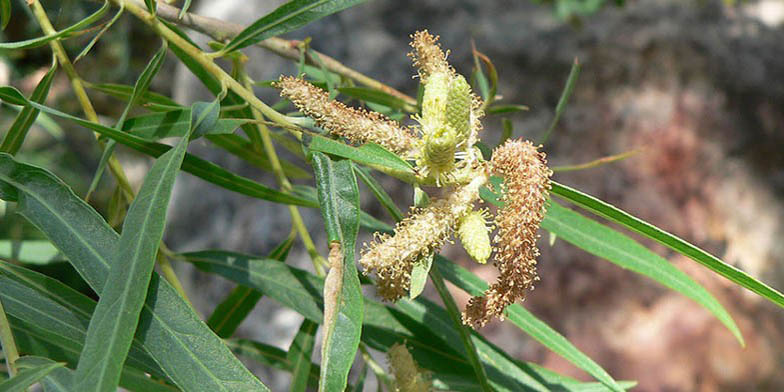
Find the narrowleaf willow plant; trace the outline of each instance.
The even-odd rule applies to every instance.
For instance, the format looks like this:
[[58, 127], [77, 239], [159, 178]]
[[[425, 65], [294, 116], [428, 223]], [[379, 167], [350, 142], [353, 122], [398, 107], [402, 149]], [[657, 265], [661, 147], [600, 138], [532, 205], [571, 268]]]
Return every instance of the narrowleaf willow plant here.
[[[553, 180], [541, 146], [512, 136], [507, 126], [502, 142], [493, 148], [482, 142], [482, 116], [511, 114], [523, 106], [496, 103], [497, 74], [490, 59], [474, 49], [476, 67], [467, 79], [450, 65], [436, 38], [424, 30], [412, 34], [412, 56], [423, 93], [419, 101], [309, 48], [306, 42], [289, 41], [275, 37], [363, 1], [293, 0], [246, 27], [188, 13], [189, 0], [179, 9], [151, 0], [110, 0], [82, 21], [57, 30], [38, 0], [26, 2], [43, 35], [22, 41], [0, 43], [0, 50], [22, 50], [48, 45], [54, 58], [51, 68], [28, 97], [12, 86], [0, 87], [2, 103], [20, 109], [0, 144], [0, 197], [45, 237], [6, 240], [0, 268], [0, 334], [5, 362], [0, 390], [22, 390], [38, 382], [48, 391], [231, 391], [269, 390], [238, 358], [291, 373], [291, 390], [363, 390], [369, 368], [383, 389], [399, 391], [626, 390], [636, 382], [618, 381], [556, 331], [520, 305], [537, 281], [538, 233], [541, 229], [594, 255], [648, 277], [692, 299], [714, 315], [743, 344], [739, 328], [717, 300], [696, 282], [635, 240], [592, 218], [593, 214], [660, 243], [783, 307], [784, 295], [704, 251], [605, 202]], [[266, 255], [248, 255], [220, 249], [176, 254], [162, 243], [166, 213], [176, 175], [183, 170], [219, 187], [251, 197], [287, 205], [292, 221], [290, 236]], [[76, 57], [83, 58], [114, 21], [129, 15], [161, 38], [161, 46], [132, 86], [85, 79], [62, 42], [94, 30], [97, 34]], [[47, 169], [15, 158], [41, 113], [92, 132], [104, 152], [90, 190], [82, 196]], [[495, 318], [510, 323], [593, 377], [596, 382], [581, 382], [531, 363], [515, 360], [483, 337], [480, 328]], [[238, 326], [264, 295], [305, 317], [289, 349], [234, 336]], [[204, 321], [193, 309], [170, 262], [184, 262], [238, 284]], [[215, 100], [186, 106], [147, 89], [171, 52], [215, 95]], [[187, 152], [189, 142], [199, 138], [275, 176], [278, 188], [266, 186]], [[258, 83], [246, 72], [244, 51], [255, 45], [300, 63], [300, 74]], [[439, 248], [455, 237], [477, 263], [492, 261], [500, 276], [490, 285], [464, 268], [438, 255]], [[118, 144], [155, 159], [138, 192], [133, 191], [113, 151]], [[372, 171], [398, 178], [414, 188], [415, 204], [405, 217], [372, 175]], [[83, 113], [67, 113], [45, 104], [54, 76], [63, 71]], [[100, 91], [123, 100], [126, 108], [111, 126], [100, 122], [89, 95]], [[321, 256], [299, 213], [300, 208], [320, 208], [330, 252]], [[106, 167], [115, 181], [114, 195], [103, 215], [86, 202]], [[398, 222], [391, 227], [359, 209], [359, 179]], [[34, 271], [34, 265], [67, 261], [95, 295], [72, 282]], [[288, 115], [289, 107], [264, 103], [251, 90], [256, 84], [275, 87], [302, 115]], [[314, 263], [312, 271], [292, 267], [285, 262], [291, 248], [300, 241]], [[547, 136], [565, 107], [580, 68], [575, 62]], [[446, 287], [445, 280], [474, 296], [461, 311]], [[182, 26], [209, 35], [216, 41], [201, 49], [180, 30]], [[308, 171], [277, 155], [278, 148], [288, 149], [312, 168]], [[443, 307], [419, 295], [429, 280], [440, 297]], [[11, 13], [10, 0], [0, 0], [0, 21], [4, 27]], [[355, 254], [360, 227], [375, 236]], [[341, 95], [375, 110], [369, 111], [339, 102]], [[316, 187], [292, 184], [291, 179], [313, 181]], [[385, 353], [388, 363], [378, 363], [373, 354]], [[314, 348], [321, 348], [320, 363], [313, 363]], [[177, 138], [173, 145], [160, 143], [160, 138]], [[589, 215], [563, 207], [566, 202]]]

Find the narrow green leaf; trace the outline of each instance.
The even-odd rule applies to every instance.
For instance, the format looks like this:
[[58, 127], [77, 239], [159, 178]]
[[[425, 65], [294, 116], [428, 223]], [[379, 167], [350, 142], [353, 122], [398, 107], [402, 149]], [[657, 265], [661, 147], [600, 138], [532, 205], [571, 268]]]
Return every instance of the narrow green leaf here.
[[514, 130], [512, 122], [509, 118], [502, 118], [502, 128], [503, 126], [502, 134], [496, 147], [502, 145], [509, 139], [513, 136]]
[[190, 136], [192, 140], [198, 138], [213, 130], [217, 124], [220, 107], [220, 101], [217, 97], [213, 102], [195, 102], [191, 107], [191, 121], [193, 125], [193, 130]]
[[562, 184], [551, 181], [552, 187], [551, 193], [588, 211], [608, 219], [644, 236], [650, 238], [691, 259], [696, 261], [733, 282], [752, 291], [778, 305], [784, 308], [784, 294], [757, 280], [741, 270], [724, 262], [718, 258], [672, 234], [665, 231], [599, 199]]
[[[508, 320], [520, 328], [536, 340], [555, 353], [561, 356], [586, 372], [613, 390], [622, 390], [615, 380], [603, 369], [586, 355], [574, 346], [564, 337], [518, 304], [507, 307], [506, 314]], [[439, 256], [436, 259], [436, 267], [442, 272], [446, 279], [471, 295], [482, 295], [488, 287], [487, 283], [472, 273], [462, 267], [455, 264]]]
[[181, 19], [186, 15], [190, 7], [192, 0], [185, 0], [183, 4], [179, 14], [178, 13], [178, 18]]
[[296, 334], [287, 354], [287, 360], [293, 364], [290, 392], [305, 392], [307, 387], [311, 370], [311, 358], [315, 342], [315, 335], [318, 328], [318, 324], [309, 320], [305, 319], [302, 323], [297, 334]]
[[[474, 75], [479, 86], [485, 106], [490, 105], [495, 99], [498, 81], [498, 75], [495, 67], [491, 60], [484, 54], [478, 51], [472, 41], [472, 50], [475, 68]], [[488, 71], [489, 81], [482, 70], [480, 63], [480, 61], [484, 64]]]
[[[245, 339], [232, 339], [225, 341], [235, 354], [255, 361], [263, 365], [283, 370], [290, 372], [294, 371], [295, 366], [289, 359], [286, 352], [276, 347], [261, 343]], [[308, 386], [314, 390], [318, 387], [320, 368], [318, 364], [311, 363], [308, 378]]]
[[[185, 391], [202, 391], [265, 390], [264, 386], [237, 360], [223, 343], [199, 318], [169, 283], [153, 274], [137, 332], [146, 349], [172, 381]], [[98, 213], [77, 196], [61, 181], [45, 170], [16, 162], [6, 154], [0, 154], [0, 182], [15, 190], [15, 196], [1, 191], [0, 196], [14, 196], [18, 202], [18, 211], [47, 236], [64, 254], [79, 273], [96, 292], [101, 293], [115, 255], [119, 236], [106, 223]]]
[[741, 345], [745, 345], [740, 331], [730, 315], [712, 295], [700, 285], [667, 261], [632, 239], [608, 227], [561, 206], [551, 201], [546, 217], [542, 223], [542, 227], [554, 233], [560, 238], [588, 252], [639, 274], [644, 275], [692, 299], [712, 313], [723, 323], [738, 340]]
[[356, 355], [362, 330], [363, 308], [363, 297], [354, 258], [354, 254], [359, 226], [359, 193], [352, 161], [345, 159], [334, 161], [322, 153], [314, 152], [312, 156], [312, 163], [316, 180], [319, 202], [331, 247], [329, 260], [331, 264], [324, 286], [324, 330], [323, 334], [321, 371], [319, 391], [342, 391], [346, 388], [348, 373]]
[[0, 259], [11, 260], [21, 263], [39, 265], [44, 265], [64, 260], [59, 251], [49, 241], [43, 240], [27, 240], [19, 242], [8, 240], [0, 240]]
[[[394, 310], [368, 299], [364, 300], [364, 316], [361, 340], [372, 348], [385, 352], [394, 344], [405, 341], [422, 367], [433, 372], [434, 382], [447, 390], [474, 391], [479, 387], [465, 358], [455, 350], [462, 350], [462, 344], [445, 310], [419, 297], [416, 302], [401, 299]], [[323, 322], [323, 280], [308, 272], [288, 266], [277, 261], [224, 251], [202, 251], [183, 254], [184, 258], [205, 272], [214, 273], [237, 283], [256, 289], [285, 306], [318, 323]], [[564, 387], [578, 382], [544, 369], [512, 360], [498, 348], [487, 342], [478, 334], [472, 332], [472, 339], [487, 370], [491, 385], [498, 391], [513, 391], [526, 390], [547, 391], [555, 389], [576, 390]], [[538, 382], [546, 376], [547, 382], [543, 384]]]
[[309, 23], [334, 13], [361, 3], [366, 0], [292, 0], [266, 15], [247, 27], [229, 42], [222, 51], [226, 53], [249, 46], [271, 37], [295, 30]]
[[[254, 181], [227, 171], [211, 163], [186, 153], [182, 168], [183, 170], [212, 183], [230, 190], [253, 197], [288, 204], [300, 205], [310, 207], [316, 207], [317, 203], [312, 200], [308, 200], [269, 188]], [[0, 87], [0, 98], [11, 104], [22, 105], [29, 105], [47, 113], [73, 121], [85, 127], [108, 137], [145, 154], [158, 158], [172, 147], [163, 144], [151, 143], [135, 136], [121, 131], [82, 119], [36, 103], [28, 101], [16, 89], [9, 87]]]
[[446, 308], [448, 314], [452, 322], [452, 326], [458, 333], [466, 354], [473, 369], [477, 380], [480, 386], [482, 391], [493, 392], [488, 382], [485, 369], [479, 358], [476, 347], [471, 339], [469, 327], [463, 324], [461, 314], [452, 296], [447, 288], [442, 275], [437, 267], [430, 270], [430, 275], [436, 289]]
[[346, 96], [364, 101], [380, 104], [391, 108], [396, 109], [410, 113], [416, 113], [418, 109], [414, 106], [409, 104], [402, 99], [379, 90], [363, 87], [341, 87], [337, 90]]
[[356, 166], [355, 167], [355, 171], [357, 175], [366, 185], [371, 192], [379, 201], [382, 205], [396, 221], [404, 219], [402, 213], [392, 199], [378, 182], [371, 174], [368, 169]]
[[520, 105], [510, 104], [508, 105], [494, 105], [487, 108], [487, 114], [490, 115], [508, 114], [523, 111], [528, 111], [529, 107], [525, 105]]
[[144, 0], [144, 2], [147, 8], [153, 16], [155, 16], [157, 12], [157, 0]]
[[[123, 131], [128, 132], [140, 138], [151, 141], [156, 141], [164, 138], [175, 137], [182, 137], [188, 132], [188, 128], [191, 121], [191, 109], [187, 108], [164, 112], [147, 114], [130, 118], [125, 121], [122, 128]], [[246, 119], [233, 119], [222, 118], [214, 122], [213, 126], [206, 131], [207, 134], [228, 134], [232, 133], [241, 125], [250, 121]]]
[[420, 295], [423, 291], [427, 281], [429, 273], [431, 269], [434, 256], [434, 253], [422, 256], [422, 257], [414, 263], [411, 273], [410, 281], [409, 298], [414, 299]]
[[10, 0], [0, 0], [0, 30], [5, 30], [10, 20], [11, 14], [12, 12]]
[[166, 214], [176, 175], [183, 160], [188, 144], [188, 137], [183, 137], [175, 147], [157, 159], [151, 168], [137, 196], [132, 203], [127, 214], [117, 248], [117, 252], [105, 286], [90, 323], [84, 347], [75, 374], [75, 390], [113, 392], [118, 385], [122, 368], [126, 358], [146, 295], [160, 242], [163, 236]]
[[541, 138], [539, 144], [545, 144], [559, 121], [562, 114], [565, 110], [566, 106], [571, 95], [579, 75], [581, 67], [579, 61], [575, 58], [566, 82], [564, 89], [561, 94], [555, 110], [555, 114], [551, 123], [544, 135]]
[[[121, 115], [115, 125], [115, 129], [122, 129], [123, 125], [130, 111], [136, 104], [139, 99], [147, 90], [153, 78], [160, 69], [165, 58], [167, 46], [167, 41], [163, 41], [161, 47], [156, 53], [150, 61], [137, 79], [130, 97]], [[95, 189], [96, 189], [116, 146], [116, 141], [110, 140], [105, 146], [92, 180], [84, 199], [88, 200]]]
[[316, 151], [348, 159], [404, 180], [413, 181], [414, 171], [410, 164], [393, 153], [374, 143], [368, 143], [358, 147], [353, 147], [341, 142], [330, 139], [320, 136], [303, 136], [303, 144], [312, 151]]
[[[218, 135], [209, 135], [206, 137], [210, 142], [253, 165], [266, 171], [273, 172], [272, 166], [267, 156], [262, 151], [258, 151], [253, 147], [253, 143], [249, 140], [241, 136], [233, 134], [222, 134]], [[311, 174], [307, 171], [287, 160], [279, 158], [284, 174], [290, 179], [307, 179], [312, 178]], [[224, 125], [223, 121], [239, 121], [242, 119], [220, 119], [217, 126], [212, 132], [217, 133]]]
[[100, 39], [116, 22], [124, 12], [124, 3], [120, 3], [119, 9], [109, 22], [104, 25], [101, 29], [82, 50], [78, 55], [74, 58], [73, 63], [77, 63], [81, 59], [87, 55], [92, 48]]
[[[19, 113], [5, 136], [0, 147], [0, 152], [6, 152], [14, 156], [21, 147], [31, 126], [36, 120], [40, 111], [29, 106], [25, 106]], [[53, 59], [53, 63], [50, 69], [44, 76], [36, 87], [31, 95], [30, 100], [39, 103], [43, 103], [46, 99], [52, 82], [57, 69], [57, 61]]]
[[[90, 319], [95, 307], [95, 301], [58, 281], [33, 271], [3, 262], [0, 266], [0, 280], [2, 287], [0, 295], [8, 306], [8, 313], [13, 319], [14, 328], [25, 328], [28, 332], [55, 342], [61, 347], [73, 353], [73, 357], [61, 357], [56, 359], [75, 363], [84, 341]], [[142, 347], [141, 342], [137, 339], [132, 345], [126, 365], [130, 365], [160, 377], [164, 374], [155, 362]]]
[[6, 42], [0, 43], [0, 49], [26, 49], [33, 48], [44, 45], [53, 40], [57, 39], [59, 40], [67, 38], [74, 33], [87, 27], [98, 20], [101, 17], [109, 10], [110, 6], [109, 2], [106, 0], [101, 8], [87, 17], [63, 30], [51, 35], [47, 35], [32, 39], [14, 42]]
[[[260, 292], [242, 285], [238, 285], [232, 291], [215, 309], [209, 318], [207, 324], [216, 334], [222, 338], [228, 338], [232, 336], [240, 324], [255, 306], [262, 296]], [[293, 244], [296, 237], [290, 236], [270, 253], [269, 258], [278, 260], [284, 262]]]
[[[137, 103], [146, 108], [153, 111], [169, 111], [183, 108], [177, 102], [166, 96], [151, 91], [147, 91], [138, 98]], [[133, 91], [133, 86], [118, 84], [104, 83], [96, 84], [85, 82], [86, 86], [91, 89], [102, 92], [109, 95], [126, 101], [130, 99]]]
[[62, 363], [52, 363], [22, 370], [15, 376], [1, 383], [0, 384], [0, 391], [7, 392], [24, 392], [29, 387], [38, 382], [49, 373], [58, 368], [65, 365]]

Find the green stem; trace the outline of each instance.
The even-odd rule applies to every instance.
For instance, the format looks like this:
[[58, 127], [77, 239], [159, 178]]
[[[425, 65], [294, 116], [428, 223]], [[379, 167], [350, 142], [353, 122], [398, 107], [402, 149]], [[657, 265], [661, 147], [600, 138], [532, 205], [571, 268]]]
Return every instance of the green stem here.
[[[191, 307], [194, 311], [196, 310], [193, 306], [187, 295], [170, 262], [168, 258], [163, 251], [159, 251], [157, 255], [158, 263], [161, 272], [164, 277], [175, 289], [181, 296]], [[160, 244], [163, 246], [163, 243]]]
[[15, 362], [19, 357], [18, 351], [16, 347], [10, 324], [7, 319], [1, 300], [0, 303], [0, 342], [2, 345], [3, 352], [5, 356], [9, 374], [12, 378], [17, 372]]
[[214, 62], [212, 58], [170, 29], [162, 22], [148, 12], [134, 0], [111, 0], [114, 4], [124, 5], [127, 10], [149, 26], [160, 36], [192, 58], [223, 85], [235, 93], [268, 118], [299, 138], [303, 132], [292, 130], [298, 128], [295, 124], [289, 121], [288, 117], [278, 112], [264, 103], [256, 97], [252, 91], [246, 88], [238, 81], [233, 78]]
[[[283, 191], [291, 191], [292, 187], [283, 170], [282, 166], [278, 157], [268, 127], [263, 123], [264, 118], [262, 113], [254, 108], [251, 108], [252, 115], [256, 121], [256, 135], [250, 139], [260, 138], [262, 146], [269, 160], [276, 178], [276, 180]], [[296, 206], [288, 205], [292, 221], [292, 225], [299, 235], [310, 257], [317, 275], [320, 276], [325, 276], [324, 266], [328, 263], [318, 252], [312, 239]], [[248, 90], [252, 91], [252, 83], [245, 73], [243, 67], [238, 67], [240, 76], [245, 86]]]
[[[73, 91], [76, 96], [85, 115], [89, 121], [99, 123], [99, 118], [84, 88], [82, 80], [76, 71], [61, 42], [57, 39], [50, 41], [49, 44], [59, 63], [66, 73], [71, 83]], [[114, 156], [110, 156], [108, 163], [109, 169], [121, 188], [124, 196], [129, 203], [133, 200], [134, 194], [129, 182], [119, 161]], [[44, 33], [48, 35], [53, 35], [57, 33], [50, 21], [45, 11], [38, 0], [28, 0], [27, 2]], [[99, 145], [104, 149], [104, 143], [99, 140]]]
[[430, 271], [430, 277], [444, 304], [455, 326], [459, 333], [470, 362], [474, 370], [482, 391], [489, 392], [493, 391], [488, 382], [485, 370], [480, 360], [475, 347], [471, 339], [470, 333], [467, 327], [462, 323], [460, 312], [453, 298], [449, 292], [445, 284], [444, 279], [438, 268], [434, 263]]
[[391, 377], [387, 375], [383, 367], [375, 361], [369, 353], [365, 344], [360, 342], [359, 348], [363, 359], [374, 373], [377, 379], [385, 385], [391, 391], [395, 390]]

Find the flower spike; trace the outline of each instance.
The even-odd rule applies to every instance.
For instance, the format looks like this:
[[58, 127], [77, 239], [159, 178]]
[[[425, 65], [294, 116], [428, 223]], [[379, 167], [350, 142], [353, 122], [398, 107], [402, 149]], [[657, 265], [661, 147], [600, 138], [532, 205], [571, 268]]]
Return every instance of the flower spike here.
[[528, 290], [532, 289], [535, 281], [539, 279], [536, 272], [536, 257], [540, 254], [536, 246], [537, 232], [545, 211], [545, 204], [550, 188], [549, 178], [553, 172], [546, 165], [545, 153], [541, 152], [529, 141], [511, 140], [495, 150], [491, 163], [491, 170], [496, 174], [504, 177], [503, 187], [505, 191], [501, 199], [505, 206], [498, 211], [495, 220], [498, 232], [495, 238], [496, 252], [495, 264], [500, 272], [498, 279], [481, 297], [475, 297], [470, 300], [463, 314], [463, 322], [468, 325], [482, 327], [494, 317], [503, 318], [503, 311], [509, 305], [525, 297]]
[[330, 100], [328, 93], [303, 79], [289, 76], [282, 76], [273, 86], [281, 90], [281, 95], [289, 100], [306, 115], [312, 118], [316, 124], [331, 133], [345, 138], [353, 143], [360, 144], [371, 142], [378, 144], [397, 154], [408, 155], [417, 143], [413, 131], [401, 125], [378, 113], [349, 107], [342, 103], [334, 100]]

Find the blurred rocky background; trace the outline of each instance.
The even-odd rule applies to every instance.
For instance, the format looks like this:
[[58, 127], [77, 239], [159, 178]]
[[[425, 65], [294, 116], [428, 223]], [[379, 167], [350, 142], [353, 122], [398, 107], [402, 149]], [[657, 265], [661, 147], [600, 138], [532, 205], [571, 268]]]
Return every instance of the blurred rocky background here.
[[[780, 290], [784, 289], [784, 25], [784, 0], [745, 1], [734, 5], [718, 1], [641, 0], [601, 7], [588, 15], [569, 15], [563, 4], [591, 5], [601, 2], [560, 1], [542, 4], [528, 1], [375, 0], [315, 23], [288, 38], [312, 38], [312, 46], [354, 68], [412, 95], [417, 89], [408, 57], [408, 34], [424, 28], [439, 36], [458, 72], [469, 74], [472, 68], [471, 41], [494, 62], [500, 75], [499, 92], [505, 103], [527, 104], [531, 110], [512, 116], [516, 136], [538, 140], [548, 126], [574, 57], [582, 63], [582, 71], [567, 110], [545, 148], [552, 166], [571, 165], [640, 148], [641, 152], [623, 161], [583, 171], [557, 173], [555, 179], [583, 190], [694, 243]], [[525, 304], [618, 379], [636, 379], [641, 391], [784, 391], [784, 311], [659, 245], [644, 242], [707, 287], [734, 316], [746, 339], [745, 349], [709, 313], [681, 295], [557, 240], [552, 248], [543, 237], [539, 284]], [[290, 231], [286, 208], [224, 191], [193, 177], [181, 175], [171, 209], [166, 241], [175, 251], [217, 247], [259, 254], [268, 253]], [[159, 44], [143, 27], [125, 17], [78, 67], [89, 80], [131, 83]], [[48, 166], [85, 190], [100, 155], [87, 131], [69, 129], [70, 124], [50, 124], [50, 129], [39, 129], [23, 157]], [[481, 332], [515, 356], [585, 380], [589, 377], [508, 324], [493, 323]], [[302, 318], [264, 298], [238, 333], [286, 348]], [[274, 9], [281, 1], [193, 1], [195, 13], [246, 24]], [[172, 56], [152, 87], [185, 103], [210, 97]], [[0, 81], [31, 90], [49, 60], [47, 50], [23, 59], [10, 52], [0, 62]], [[197, 308], [207, 316], [233, 285], [180, 265], [180, 271]], [[295, 65], [259, 48], [248, 48], [250, 74], [257, 80], [273, 79], [282, 73], [296, 73]], [[221, 154], [199, 141], [191, 151], [255, 179], [274, 185], [273, 178]], [[120, 148], [125, 165], [136, 180], [141, 181], [149, 162]], [[76, 113], [64, 79], [57, 81], [50, 102]], [[35, 26], [16, 10], [6, 38], [35, 32]], [[446, 253], [489, 280], [493, 278], [493, 267], [472, 265], [461, 249], [449, 248]], [[323, 252], [324, 239], [319, 211], [301, 209]], [[275, 390], [287, 388], [287, 375], [259, 369], [257, 374]], [[404, 208], [411, 189], [377, 176]], [[100, 113], [114, 115], [123, 108], [118, 102], [96, 94]], [[487, 119], [484, 140], [497, 141], [502, 130], [498, 118]], [[289, 263], [309, 269], [307, 254], [298, 245]], [[368, 193], [362, 203], [372, 214], [390, 221]], [[44, 5], [68, 18], [66, 6], [50, 1]], [[257, 90], [267, 102], [276, 98], [272, 89]], [[10, 110], [2, 108], [0, 123], [10, 122]], [[107, 200], [111, 189], [107, 184], [96, 200]], [[455, 294], [462, 303], [468, 298], [456, 289]], [[208, 39], [192, 34], [201, 43]]]

